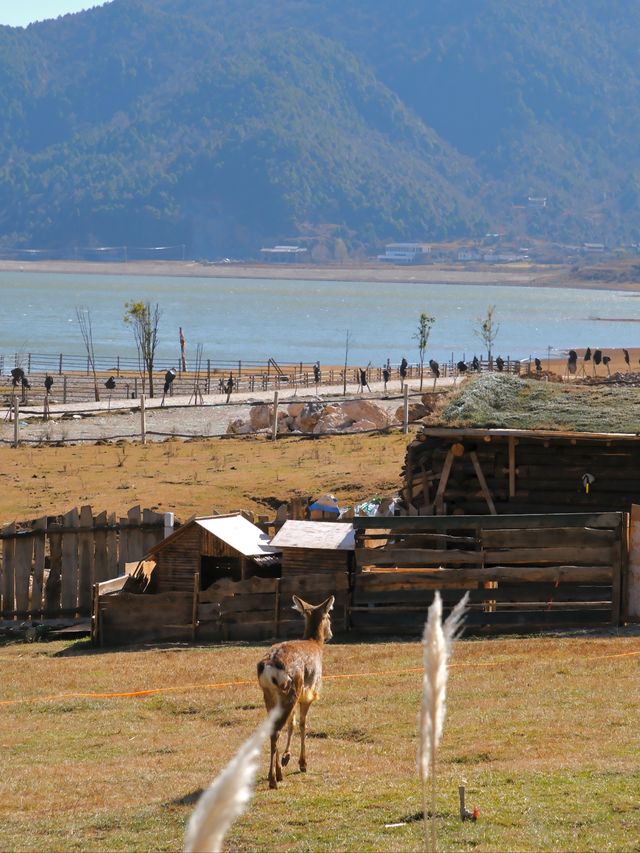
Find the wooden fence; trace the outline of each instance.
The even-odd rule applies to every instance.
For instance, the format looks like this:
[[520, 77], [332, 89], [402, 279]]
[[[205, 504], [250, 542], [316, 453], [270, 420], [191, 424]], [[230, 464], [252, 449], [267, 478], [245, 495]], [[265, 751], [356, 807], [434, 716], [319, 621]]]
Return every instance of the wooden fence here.
[[371, 633], [419, 634], [436, 588], [442, 592], [445, 608], [457, 602], [466, 590], [470, 595], [470, 610], [466, 623], [473, 631], [510, 630], [530, 631], [545, 628], [591, 627], [606, 624], [619, 624], [624, 615], [623, 596], [628, 564], [628, 514], [613, 512], [609, 513], [512, 516], [476, 516], [352, 519], [356, 532], [356, 565], [350, 623], [355, 630]]
[[198, 579], [196, 574], [193, 592], [167, 592], [146, 595], [113, 590], [117, 595], [110, 594], [109, 585], [103, 584], [95, 603], [92, 637], [99, 645], [119, 645], [134, 642], [149, 642], [173, 640], [236, 641], [258, 641], [273, 638], [301, 637], [304, 624], [300, 616], [294, 613], [291, 604], [293, 594], [318, 601], [333, 593], [335, 600], [333, 618], [334, 634], [348, 629], [349, 578], [346, 572], [339, 576], [333, 574], [331, 588], [327, 586], [327, 575], [316, 573], [298, 577], [268, 578], [253, 577], [245, 581], [222, 580], [202, 591], [198, 590]]
[[63, 516], [46, 517], [27, 523], [6, 525], [0, 532], [0, 619], [11, 620], [85, 618], [91, 615], [93, 584], [122, 575], [126, 563], [137, 561], [165, 535], [165, 514], [138, 507], [131, 508], [126, 517], [117, 519], [115, 513], [102, 512], [95, 514], [90, 506], [84, 506], [79, 510], [75, 508]]

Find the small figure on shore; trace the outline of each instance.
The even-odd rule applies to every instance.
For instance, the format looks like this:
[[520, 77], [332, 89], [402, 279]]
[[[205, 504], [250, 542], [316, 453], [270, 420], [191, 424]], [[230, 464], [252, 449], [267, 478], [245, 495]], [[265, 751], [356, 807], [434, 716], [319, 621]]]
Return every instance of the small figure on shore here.
[[390, 379], [391, 373], [388, 362], [387, 361], [387, 365], [382, 369], [382, 374], [384, 385], [384, 393], [387, 394], [387, 384]]
[[403, 357], [400, 364], [399, 371], [400, 378], [401, 382], [401, 390], [403, 389], [405, 380], [407, 375], [407, 370], [408, 364], [407, 359]]
[[567, 363], [568, 374], [575, 375], [577, 368], [577, 352], [572, 349], [569, 351]]
[[320, 383], [321, 379], [321, 372], [320, 363], [318, 360], [313, 366], [314, 382], [316, 386]]
[[477, 357], [477, 356], [474, 355], [472, 362], [472, 368], [474, 372], [479, 372], [480, 370], [480, 362]]
[[164, 406], [166, 393], [167, 395], [168, 391], [172, 397], [172, 384], [177, 375], [177, 371], [173, 368], [168, 370], [165, 374], [165, 380], [163, 388], [163, 395], [161, 403], [161, 406]]
[[363, 393], [365, 386], [370, 393], [371, 390], [367, 380], [367, 368], [363, 369], [359, 367], [359, 378], [358, 393]]
[[43, 410], [43, 414], [44, 420], [49, 420], [49, 402], [50, 392], [54, 382], [52, 375], [47, 374], [44, 381], [45, 393]]
[[233, 390], [235, 384], [232, 373], [230, 373], [225, 389], [227, 395], [226, 399], [226, 403], [228, 403]]

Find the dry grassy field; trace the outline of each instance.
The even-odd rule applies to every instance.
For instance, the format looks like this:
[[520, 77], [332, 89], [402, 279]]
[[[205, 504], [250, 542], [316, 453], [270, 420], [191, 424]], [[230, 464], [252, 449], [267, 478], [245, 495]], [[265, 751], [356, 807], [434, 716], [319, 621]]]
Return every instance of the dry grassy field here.
[[[0, 850], [118, 851], [179, 850], [194, 800], [263, 717], [262, 697], [255, 680], [255, 663], [264, 649], [249, 645], [148, 647], [114, 651], [94, 649], [85, 641], [69, 642], [1, 645], [0, 724], [3, 764], [0, 786]], [[640, 637], [636, 631], [617, 634], [462, 640], [455, 647], [439, 769], [437, 821], [440, 849], [464, 851], [640, 851], [640, 769]], [[415, 763], [421, 680], [421, 647], [416, 642], [330, 643], [325, 652], [326, 677], [323, 698], [309, 713], [308, 774], [300, 774], [294, 757], [279, 791], [268, 791], [266, 747], [254, 801], [227, 838], [227, 849], [242, 851], [422, 850], [422, 801]], [[267, 515], [294, 495], [315, 496], [332, 490], [344, 505], [397, 490], [408, 437], [398, 434], [313, 439], [177, 441], [148, 445], [0, 448], [0, 520], [26, 519], [84, 504], [121, 513], [134, 504], [174, 511], [183, 520], [195, 513], [248, 509]], [[458, 784], [467, 785], [467, 805], [480, 809], [478, 823], [459, 822]]]
[[[93, 650], [85, 641], [0, 647], [3, 687], [0, 708], [3, 766], [0, 788], [0, 850], [116, 851], [179, 850], [194, 800], [264, 716], [261, 695], [255, 679], [255, 663], [263, 651], [251, 646], [137, 648], [117, 651]], [[640, 753], [639, 636], [460, 640], [453, 655], [446, 720], [438, 767], [437, 827], [440, 849], [463, 851], [637, 851], [640, 828]], [[298, 773], [296, 751], [278, 792], [267, 789], [268, 747], [264, 752], [254, 800], [227, 837], [228, 849], [243, 851], [285, 850], [300, 851], [422, 850], [421, 794], [415, 766], [417, 717], [421, 685], [421, 649], [418, 642], [328, 645], [325, 652], [326, 679], [322, 698], [309, 715], [308, 774]], [[467, 785], [467, 805], [479, 809], [479, 821], [461, 823], [458, 814], [458, 784]], [[118, 697], [110, 694], [146, 690], [150, 693]]]
[[272, 516], [274, 508], [296, 496], [317, 497], [330, 490], [345, 507], [377, 494], [394, 495], [400, 484], [400, 473], [408, 440], [400, 431], [390, 435], [329, 436], [315, 439], [287, 438], [274, 443], [265, 439], [218, 439], [183, 442], [174, 439], [161, 444], [75, 445], [60, 447], [0, 447], [0, 465], [3, 487], [0, 491], [0, 521], [6, 522], [65, 512], [75, 506], [90, 504], [94, 509], [122, 513], [135, 504], [161, 511], [174, 511], [181, 521], [195, 514], [247, 510]]

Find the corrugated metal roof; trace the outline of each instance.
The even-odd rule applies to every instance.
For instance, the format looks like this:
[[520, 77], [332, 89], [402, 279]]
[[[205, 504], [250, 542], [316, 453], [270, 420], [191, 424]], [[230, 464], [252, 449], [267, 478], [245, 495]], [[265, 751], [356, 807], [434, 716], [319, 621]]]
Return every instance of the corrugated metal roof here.
[[280, 549], [286, 547], [352, 551], [355, 547], [355, 539], [353, 526], [351, 523], [287, 520], [271, 541], [272, 545]]
[[279, 550], [270, 544], [269, 536], [241, 515], [230, 515], [196, 518], [195, 522], [206, 530], [226, 543], [235, 550], [247, 557], [275, 553]]

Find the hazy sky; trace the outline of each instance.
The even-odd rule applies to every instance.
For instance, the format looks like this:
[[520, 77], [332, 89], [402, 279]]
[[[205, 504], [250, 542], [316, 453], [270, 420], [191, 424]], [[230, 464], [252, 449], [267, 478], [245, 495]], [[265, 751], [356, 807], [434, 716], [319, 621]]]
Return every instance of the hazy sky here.
[[102, 4], [105, 0], [0, 0], [0, 25], [25, 26], [32, 22], [49, 18], [55, 18], [66, 13], [75, 12]]

